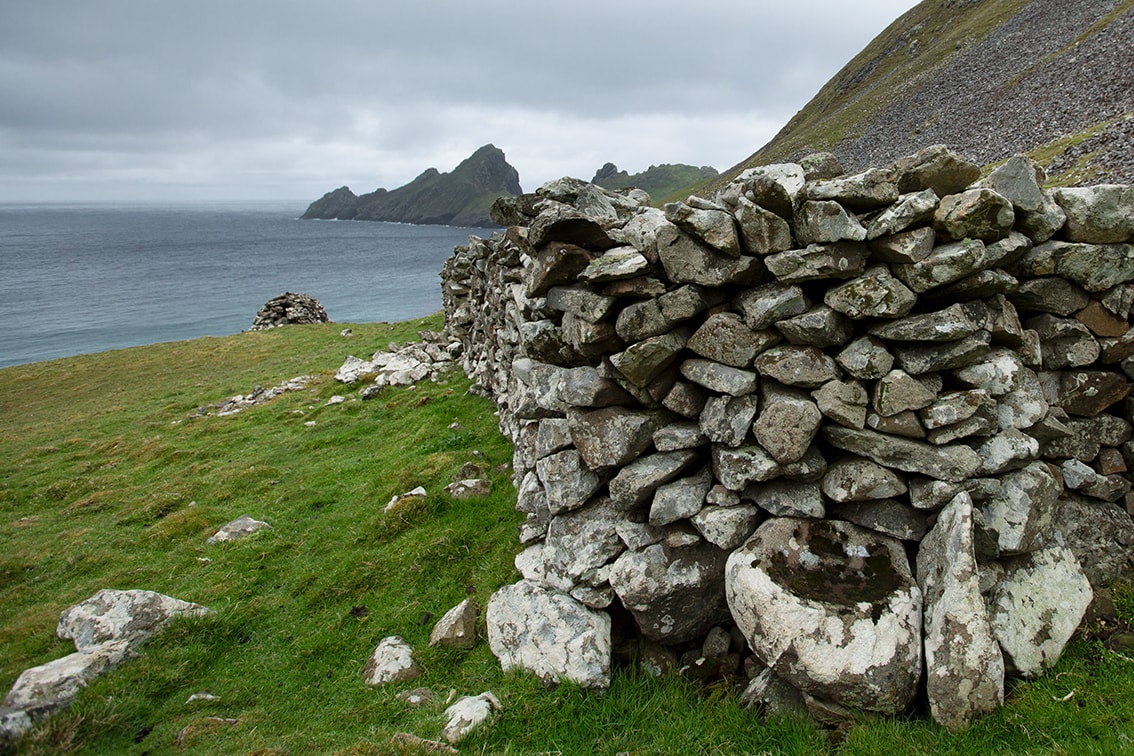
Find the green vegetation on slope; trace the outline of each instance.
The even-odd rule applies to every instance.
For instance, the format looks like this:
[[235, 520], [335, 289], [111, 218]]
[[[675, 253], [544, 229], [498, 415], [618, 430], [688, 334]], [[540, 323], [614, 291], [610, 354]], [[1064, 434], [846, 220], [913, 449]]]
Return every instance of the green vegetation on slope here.
[[[152, 589], [211, 607], [216, 616], [180, 622], [145, 645], [141, 656], [93, 683], [70, 709], [47, 721], [19, 746], [22, 753], [309, 753], [386, 754], [395, 731], [437, 737], [448, 691], [466, 695], [492, 689], [506, 709], [496, 723], [461, 746], [476, 753], [959, 753], [1111, 753], [1129, 749], [1134, 732], [1134, 660], [1079, 639], [1058, 667], [1041, 682], [1013, 687], [1005, 711], [956, 736], [919, 719], [885, 719], [830, 733], [793, 720], [761, 725], [739, 706], [737, 692], [721, 684], [703, 690], [676, 677], [657, 681], [622, 668], [605, 696], [564, 685], [552, 691], [526, 675], [503, 674], [484, 641], [470, 652], [426, 647], [429, 632], [440, 615], [471, 593], [483, 606], [495, 588], [518, 579], [512, 564], [519, 520], [507, 469], [512, 449], [497, 431], [490, 402], [467, 394], [469, 382], [458, 374], [443, 383], [383, 391], [376, 399], [326, 406], [331, 395], [358, 396], [331, 377], [348, 352], [363, 356], [441, 324], [437, 316], [408, 324], [355, 324], [353, 338], [339, 337], [340, 325], [301, 326], [110, 352], [0, 370], [0, 646], [0, 684], [6, 691], [23, 669], [69, 654], [74, 647], [53, 635], [60, 611], [105, 587]], [[362, 684], [362, 668], [380, 638], [401, 634], [417, 649], [426, 674], [417, 681], [375, 689]], [[320, 376], [310, 387], [230, 417], [191, 417], [197, 407], [304, 374]], [[469, 461], [490, 466], [494, 488], [485, 498], [454, 502], [441, 489]], [[271, 522], [273, 529], [236, 543], [207, 546], [205, 540], [221, 525], [244, 513]], [[430, 492], [425, 503], [394, 515], [382, 511], [390, 497], [419, 485]], [[416, 710], [395, 699], [395, 693], [424, 685], [432, 688], [439, 700]], [[204, 689], [219, 699], [186, 704], [189, 695]], [[1134, 617], [1134, 602], [1124, 593], [1123, 615]]]
[[635, 187], [647, 192], [655, 204], [661, 204], [677, 193], [682, 200], [688, 195], [690, 186], [703, 184], [719, 175], [717, 170], [707, 166], [698, 167], [685, 164], [672, 164], [652, 165], [645, 171], [630, 175], [625, 170], [619, 171], [613, 163], [607, 163], [597, 171], [591, 182], [606, 189], [614, 190], [631, 187]]

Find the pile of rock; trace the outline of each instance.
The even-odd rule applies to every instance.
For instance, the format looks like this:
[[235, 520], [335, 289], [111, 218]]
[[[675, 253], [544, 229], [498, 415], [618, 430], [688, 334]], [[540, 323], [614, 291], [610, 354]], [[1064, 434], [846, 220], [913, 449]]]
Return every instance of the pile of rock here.
[[420, 342], [411, 342], [400, 347], [394, 343], [390, 344], [387, 351], [374, 353], [369, 360], [349, 355], [336, 373], [335, 378], [342, 383], [351, 384], [373, 375], [373, 384], [362, 391], [362, 399], [371, 398], [385, 386], [409, 386], [427, 378], [433, 382], [451, 370], [462, 351], [461, 342], [432, 331], [419, 331]]
[[250, 330], [265, 330], [286, 325], [314, 324], [331, 322], [325, 310], [319, 301], [307, 294], [287, 292], [264, 303], [256, 316]]
[[1132, 573], [1129, 463], [1134, 462], [1128, 395], [1134, 370], [1134, 188], [1119, 185], [1044, 191], [1042, 172], [1025, 157], [1013, 158], [982, 181], [978, 167], [937, 146], [883, 168], [845, 177], [830, 156], [748, 170], [711, 200], [696, 197], [655, 210], [638, 197], [563, 178], [495, 209], [511, 228], [457, 249], [442, 273], [448, 332], [463, 344], [463, 367], [499, 404], [502, 430], [512, 438], [524, 550], [515, 560], [524, 579], [494, 596], [487, 609], [490, 644], [503, 663], [601, 688], [609, 683], [611, 622], [629, 612], [638, 631], [640, 658], [681, 660], [691, 668], [714, 646], [718, 672], [745, 669], [753, 681], [749, 699], [774, 707], [791, 695], [817, 713], [844, 707], [890, 713], [908, 709], [923, 684], [935, 719], [953, 728], [1002, 703], [1005, 673], [1034, 676], [1055, 662], [1092, 598], [1091, 585]]

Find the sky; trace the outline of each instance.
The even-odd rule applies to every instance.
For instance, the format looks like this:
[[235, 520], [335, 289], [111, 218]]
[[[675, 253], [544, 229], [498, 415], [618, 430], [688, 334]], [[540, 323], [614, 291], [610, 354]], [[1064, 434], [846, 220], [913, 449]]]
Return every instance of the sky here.
[[762, 147], [851, 58], [916, 2], [909, 0], [576, 0], [561, 2], [485, 0], [223, 0], [37, 0], [5, 3], [0, 29], [0, 201], [141, 200], [312, 200], [343, 184], [358, 193], [404, 185], [430, 166], [446, 173], [483, 144], [494, 143], [517, 169], [526, 192], [563, 175], [588, 179], [608, 160], [633, 174], [659, 163], [685, 163], [727, 169]]

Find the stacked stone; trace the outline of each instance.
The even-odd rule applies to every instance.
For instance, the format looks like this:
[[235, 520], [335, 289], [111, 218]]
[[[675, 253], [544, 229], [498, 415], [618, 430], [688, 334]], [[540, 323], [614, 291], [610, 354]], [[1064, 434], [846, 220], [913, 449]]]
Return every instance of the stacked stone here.
[[933, 718], [955, 728], [1002, 704], [1005, 673], [1034, 676], [1053, 664], [1083, 616], [1095, 585], [1129, 573], [1134, 532], [1130, 519], [1131, 411], [1125, 402], [1134, 372], [1134, 188], [1119, 185], [1044, 191], [1042, 171], [1025, 157], [1013, 158], [982, 181], [978, 167], [937, 146], [883, 168], [845, 177], [830, 158], [747, 170], [710, 201], [696, 197], [656, 210], [638, 193], [613, 193], [567, 178], [496, 209], [509, 231], [459, 249], [443, 273], [448, 329], [464, 344], [464, 367], [500, 404], [502, 428], [513, 438], [523, 551], [515, 560], [524, 580], [499, 592], [488, 606], [489, 640], [503, 664], [600, 687], [609, 683], [611, 617], [627, 610], [638, 628], [642, 658], [686, 650], [690, 666], [714, 649], [718, 672], [745, 666], [753, 680], [748, 699], [775, 706], [791, 696], [818, 713], [844, 707], [891, 713], [908, 709], [924, 681]]

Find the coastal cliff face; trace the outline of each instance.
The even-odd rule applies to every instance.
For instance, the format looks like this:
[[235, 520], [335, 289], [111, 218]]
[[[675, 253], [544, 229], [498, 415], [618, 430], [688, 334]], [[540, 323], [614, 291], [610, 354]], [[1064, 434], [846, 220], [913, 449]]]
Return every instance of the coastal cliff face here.
[[506, 162], [504, 152], [490, 144], [480, 148], [449, 173], [442, 173], [433, 168], [428, 169], [407, 185], [393, 190], [380, 189], [358, 196], [345, 186], [328, 193], [310, 205], [302, 217], [308, 219], [368, 220], [419, 224], [476, 227], [492, 227], [496, 225], [489, 216], [490, 205], [499, 197], [520, 195], [522, 191], [516, 169]]
[[1126, 0], [926, 0], [896, 20], [822, 88], [810, 102], [764, 147], [724, 174], [722, 185], [746, 168], [801, 157], [814, 151], [832, 151], [849, 171], [886, 163], [928, 144], [944, 143], [981, 165], [991, 165], [1022, 152], [1041, 164], [1054, 184], [1134, 183], [1134, 44], [1134, 4]]
[[1047, 190], [1037, 164], [1019, 155], [983, 178], [979, 165], [938, 146], [855, 175], [843, 175], [832, 156], [750, 169], [714, 195], [651, 208], [642, 194], [612, 192], [574, 179], [561, 179], [496, 208], [510, 228], [458, 248], [442, 272], [447, 332], [461, 343], [462, 367], [498, 404], [501, 429], [512, 439], [520, 525], [519, 582], [496, 593], [487, 606], [488, 641], [503, 665], [598, 688], [608, 686], [614, 659], [637, 659], [646, 670], [685, 669], [702, 679], [747, 677], [746, 701], [777, 713], [803, 708], [822, 718], [847, 709], [897, 714], [927, 701], [928, 715], [953, 730], [1002, 705], [1007, 676], [1036, 677], [1056, 662], [1099, 586], [1134, 574], [1133, 406], [1134, 348], [1134, 186], [1113, 185]]

